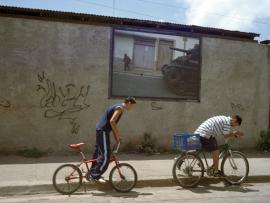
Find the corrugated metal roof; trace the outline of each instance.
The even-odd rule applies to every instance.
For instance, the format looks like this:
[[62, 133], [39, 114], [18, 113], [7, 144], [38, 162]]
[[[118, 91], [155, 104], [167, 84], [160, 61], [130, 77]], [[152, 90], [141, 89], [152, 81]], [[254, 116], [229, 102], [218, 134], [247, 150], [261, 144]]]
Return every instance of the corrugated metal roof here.
[[179, 24], [168, 22], [162, 22], [147, 20], [128, 18], [124, 18], [108, 16], [90, 14], [69, 12], [49, 10], [16, 7], [4, 6], [0, 6], [0, 16], [23, 17], [32, 17], [38, 19], [47, 18], [45, 19], [52, 20], [69, 21], [85, 23], [89, 23], [113, 25], [126, 25], [143, 27], [164, 29], [165, 30], [173, 30], [182, 32], [186, 32], [200, 35], [204, 35], [219, 36], [222, 38], [236, 38], [246, 40], [254, 40], [254, 38], [260, 36], [260, 34], [248, 32], [244, 32], [228, 30], [215, 28], [198, 26], [194, 25], [189, 25]]
[[260, 41], [261, 44], [270, 44], [270, 40], [263, 40], [265, 41]]

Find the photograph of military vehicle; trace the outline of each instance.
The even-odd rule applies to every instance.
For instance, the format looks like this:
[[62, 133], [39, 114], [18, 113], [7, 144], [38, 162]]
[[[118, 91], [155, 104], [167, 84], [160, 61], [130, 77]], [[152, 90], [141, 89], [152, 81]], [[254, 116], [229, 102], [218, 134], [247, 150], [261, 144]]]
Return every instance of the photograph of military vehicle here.
[[178, 95], [188, 94], [191, 95], [196, 94], [196, 90], [197, 92], [199, 87], [198, 79], [199, 81], [200, 55], [200, 48], [198, 44], [194, 44], [196, 45], [191, 49], [187, 50], [176, 48], [169, 48], [172, 50], [181, 52], [186, 53], [182, 56], [180, 56], [173, 60], [172, 60], [170, 64], [165, 64], [161, 69], [165, 81], [171, 91]]
[[115, 29], [113, 33], [113, 51], [111, 77], [111, 87], [110, 91], [112, 96], [125, 96], [132, 95], [137, 97], [163, 99], [174, 99], [199, 100], [200, 67], [200, 39], [191, 37], [165, 34], [156, 32], [149, 32]]

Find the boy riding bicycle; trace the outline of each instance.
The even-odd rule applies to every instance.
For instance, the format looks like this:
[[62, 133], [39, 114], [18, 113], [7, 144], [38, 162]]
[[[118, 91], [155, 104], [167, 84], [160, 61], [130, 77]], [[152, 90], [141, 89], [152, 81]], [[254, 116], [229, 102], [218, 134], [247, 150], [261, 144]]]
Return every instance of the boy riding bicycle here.
[[219, 155], [218, 144], [216, 138], [218, 136], [223, 135], [224, 137], [225, 138], [242, 136], [244, 135], [242, 132], [238, 131], [233, 131], [231, 128], [236, 127], [241, 125], [242, 119], [239, 115], [235, 115], [231, 117], [221, 116], [217, 116], [210, 118], [204, 122], [198, 127], [194, 133], [196, 134], [200, 134], [200, 138], [202, 146], [205, 149], [212, 152], [214, 169], [214, 176], [219, 177], [224, 175], [218, 170], [219, 162]]
[[105, 182], [103, 178], [101, 176], [107, 169], [110, 159], [110, 138], [109, 136], [111, 131], [113, 131], [113, 134], [116, 141], [119, 145], [121, 142], [121, 138], [117, 125], [125, 109], [126, 110], [130, 111], [135, 103], [136, 105], [136, 101], [134, 97], [129, 97], [124, 100], [124, 103], [120, 104], [115, 104], [109, 107], [105, 112], [99, 121], [96, 126], [96, 143], [95, 150], [93, 155], [93, 159], [97, 159], [96, 163], [92, 164], [91, 169], [91, 175], [94, 180], [98, 180], [101, 182]]

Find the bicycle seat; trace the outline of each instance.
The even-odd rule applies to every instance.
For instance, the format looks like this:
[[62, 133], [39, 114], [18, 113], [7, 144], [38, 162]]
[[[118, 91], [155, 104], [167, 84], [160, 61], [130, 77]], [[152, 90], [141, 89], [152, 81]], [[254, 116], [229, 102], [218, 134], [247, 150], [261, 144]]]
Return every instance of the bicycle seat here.
[[69, 147], [76, 149], [80, 148], [82, 146], [86, 144], [84, 143], [80, 143], [76, 144], [70, 144]]

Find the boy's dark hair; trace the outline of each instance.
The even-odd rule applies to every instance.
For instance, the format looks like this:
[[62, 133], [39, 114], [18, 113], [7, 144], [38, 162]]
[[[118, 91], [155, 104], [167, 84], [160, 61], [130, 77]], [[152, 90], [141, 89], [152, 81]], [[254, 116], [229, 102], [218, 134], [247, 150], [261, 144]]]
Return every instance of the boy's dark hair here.
[[132, 104], [136, 104], [136, 101], [134, 97], [128, 96], [130, 97], [127, 97], [124, 101], [124, 103], [129, 103], [130, 102]]
[[237, 121], [239, 125], [240, 126], [242, 122], [242, 118], [238, 115], [234, 115], [233, 118], [235, 118]]

